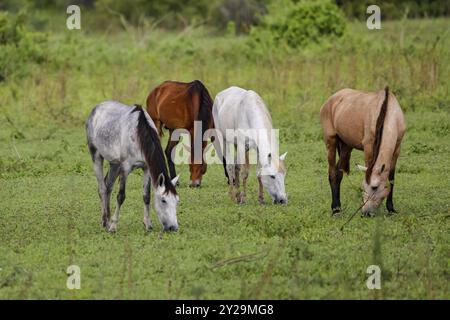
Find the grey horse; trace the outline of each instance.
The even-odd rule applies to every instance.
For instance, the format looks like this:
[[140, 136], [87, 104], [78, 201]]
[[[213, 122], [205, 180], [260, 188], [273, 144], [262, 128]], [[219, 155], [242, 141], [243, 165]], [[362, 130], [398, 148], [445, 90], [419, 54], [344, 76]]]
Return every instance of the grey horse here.
[[[178, 231], [178, 225], [176, 211], [179, 198], [174, 187], [179, 177], [169, 180], [163, 153], [155, 125], [145, 110], [137, 105], [131, 107], [115, 101], [107, 101], [96, 105], [91, 112], [86, 122], [86, 130], [88, 147], [94, 164], [94, 169], [98, 184], [98, 190], [102, 208], [102, 225], [110, 232], [116, 232], [118, 223], [120, 208], [125, 199], [125, 190], [127, 177], [131, 171], [141, 167], [144, 171], [143, 177], [144, 223], [146, 231], [153, 227], [149, 217], [150, 191], [152, 183], [154, 190], [154, 206], [158, 217], [165, 231]], [[119, 177], [119, 191], [117, 195], [117, 202], [114, 215], [110, 219], [110, 196], [117, 177]], [[103, 160], [109, 161], [109, 170], [104, 178], [103, 174]]]

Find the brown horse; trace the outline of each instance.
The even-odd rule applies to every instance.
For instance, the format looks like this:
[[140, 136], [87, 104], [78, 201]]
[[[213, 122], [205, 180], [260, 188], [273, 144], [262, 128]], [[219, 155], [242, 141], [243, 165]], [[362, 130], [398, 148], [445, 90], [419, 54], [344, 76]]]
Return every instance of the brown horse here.
[[[206, 174], [207, 166], [203, 159], [203, 151], [207, 143], [203, 139], [205, 131], [214, 127], [212, 116], [212, 109], [213, 101], [208, 91], [201, 81], [197, 80], [189, 83], [170, 81], [164, 82], [150, 92], [146, 102], [148, 112], [156, 126], [160, 137], [162, 136], [162, 126], [166, 127], [170, 133], [169, 140], [165, 152], [168, 163], [171, 178], [176, 176], [175, 166], [171, 157], [172, 151], [179, 141], [171, 141], [170, 137], [175, 129], [185, 129], [189, 131], [191, 139], [190, 187], [199, 187], [201, 184], [202, 175]], [[196, 155], [194, 152], [194, 147], [196, 139], [200, 139], [202, 147], [202, 155]], [[201, 121], [201, 132], [194, 132], [194, 121]], [[198, 158], [194, 158], [195, 154]]]
[[[344, 171], [348, 173], [350, 168], [349, 164], [351, 153], [353, 148], [364, 151], [366, 172], [363, 188], [364, 193], [362, 209], [364, 215], [370, 214], [377, 209], [381, 202], [387, 197], [386, 206], [389, 213], [395, 213], [393, 202], [393, 193], [395, 169], [400, 150], [401, 142], [406, 129], [406, 125], [403, 113], [397, 99], [386, 86], [385, 90], [377, 92], [365, 92], [349, 89], [340, 90], [329, 98], [321, 108], [320, 117], [328, 153], [329, 179], [332, 195], [332, 210], [333, 214], [340, 212], [340, 185]], [[336, 165], [336, 149], [339, 155], [339, 160]]]

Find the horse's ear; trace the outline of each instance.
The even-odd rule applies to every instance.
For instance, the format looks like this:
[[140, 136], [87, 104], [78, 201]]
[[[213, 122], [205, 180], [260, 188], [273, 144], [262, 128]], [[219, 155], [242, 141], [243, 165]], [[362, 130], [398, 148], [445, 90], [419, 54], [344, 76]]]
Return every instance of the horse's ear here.
[[157, 180], [157, 184], [159, 187], [163, 187], [165, 183], [165, 179], [163, 173], [160, 173]]
[[359, 170], [365, 172], [367, 171], [367, 167], [363, 166], [357, 164], [358, 171]]
[[279, 159], [282, 161], [284, 161], [288, 152], [286, 152], [280, 156]]
[[172, 185], [175, 186], [176, 186], [177, 183], [179, 179], [180, 175], [177, 175], [176, 177], [171, 180]]

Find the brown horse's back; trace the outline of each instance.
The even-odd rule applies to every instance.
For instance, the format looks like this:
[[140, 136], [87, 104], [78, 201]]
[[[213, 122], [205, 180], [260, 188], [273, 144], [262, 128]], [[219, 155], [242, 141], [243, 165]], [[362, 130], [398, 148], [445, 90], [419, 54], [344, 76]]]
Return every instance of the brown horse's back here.
[[195, 116], [198, 112], [198, 103], [192, 104], [192, 100], [189, 94], [190, 83], [186, 83], [171, 81], [165, 81], [151, 92], [147, 99], [147, 110], [152, 119], [156, 122], [162, 123], [169, 129], [183, 128], [189, 130], [192, 128], [195, 118]]
[[[191, 177], [191, 186], [197, 187], [200, 186], [202, 176], [206, 171], [207, 166], [202, 157], [205, 148], [207, 144], [204, 138], [207, 130], [213, 128], [212, 109], [213, 101], [207, 89], [202, 82], [198, 80], [191, 81], [193, 82], [186, 83], [171, 81], [166, 81], [154, 89], [149, 95], [147, 99], [147, 111], [154, 122], [161, 137], [163, 126], [169, 129], [171, 136], [175, 129], [185, 129], [189, 131], [191, 144], [191, 161], [190, 165]], [[169, 140], [165, 151], [168, 161], [171, 178], [175, 177], [175, 167], [171, 157], [173, 149], [179, 141]], [[199, 142], [203, 148], [201, 153], [195, 147]], [[200, 126], [195, 125], [200, 122]]]

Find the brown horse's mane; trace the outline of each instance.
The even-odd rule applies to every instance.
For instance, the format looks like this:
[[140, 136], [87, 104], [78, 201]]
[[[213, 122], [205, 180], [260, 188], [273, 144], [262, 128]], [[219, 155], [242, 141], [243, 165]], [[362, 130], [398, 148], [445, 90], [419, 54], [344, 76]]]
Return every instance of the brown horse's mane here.
[[199, 96], [199, 110], [197, 120], [202, 121], [202, 137], [205, 132], [209, 127], [210, 121], [211, 123], [213, 101], [207, 89], [202, 82], [198, 80], [193, 80], [195, 81], [190, 82], [188, 91], [189, 97], [190, 95], [191, 99], [196, 92]]
[[369, 184], [373, 169], [378, 157], [381, 145], [383, 131], [384, 123], [387, 111], [389, 92], [389, 87], [386, 86], [384, 92], [385, 90], [385, 97], [380, 110], [376, 123], [375, 136], [372, 151], [372, 159], [367, 168], [365, 178], [367, 183]]
[[144, 111], [140, 105], [135, 104], [135, 109], [131, 112], [139, 112], [137, 131], [138, 138], [141, 149], [150, 171], [152, 181], [155, 186], [157, 184], [157, 180], [160, 174], [163, 174], [165, 187], [166, 192], [170, 192], [176, 195], [176, 191], [167, 172], [166, 164], [158, 133], [150, 125], [145, 115]]

